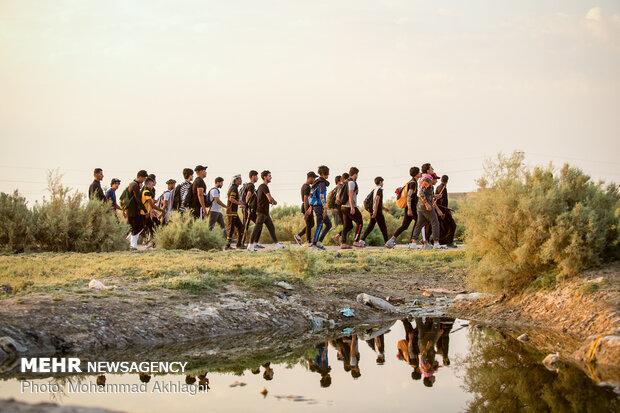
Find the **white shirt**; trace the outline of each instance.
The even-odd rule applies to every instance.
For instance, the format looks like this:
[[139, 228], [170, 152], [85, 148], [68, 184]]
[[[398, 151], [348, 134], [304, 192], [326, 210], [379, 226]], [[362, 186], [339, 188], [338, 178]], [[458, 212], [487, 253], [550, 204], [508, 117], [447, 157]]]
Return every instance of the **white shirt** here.
[[221, 206], [215, 201], [216, 196], [218, 199], [220, 196], [220, 190], [217, 188], [212, 188], [209, 193], [210, 198], [212, 202], [211, 208], [210, 211], [213, 212], [220, 212], [220, 210]]

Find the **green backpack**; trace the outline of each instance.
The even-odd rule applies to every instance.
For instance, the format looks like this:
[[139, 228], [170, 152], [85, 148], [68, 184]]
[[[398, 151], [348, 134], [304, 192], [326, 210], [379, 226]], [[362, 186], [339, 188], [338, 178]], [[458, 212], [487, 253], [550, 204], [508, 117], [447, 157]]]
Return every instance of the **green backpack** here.
[[129, 192], [128, 187], [126, 187], [122, 193], [119, 199], [120, 202], [120, 206], [122, 210], [127, 210], [129, 206], [131, 200], [131, 196]]

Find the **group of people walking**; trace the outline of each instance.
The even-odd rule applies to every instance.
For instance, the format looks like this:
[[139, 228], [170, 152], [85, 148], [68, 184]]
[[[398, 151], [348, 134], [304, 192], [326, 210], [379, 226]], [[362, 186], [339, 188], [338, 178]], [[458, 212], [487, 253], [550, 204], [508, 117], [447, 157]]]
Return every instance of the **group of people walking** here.
[[[329, 210], [337, 224], [342, 223], [342, 230], [333, 236], [334, 241], [343, 249], [366, 247], [366, 239], [376, 225], [382, 232], [386, 248], [393, 248], [399, 235], [415, 222], [408, 247], [412, 249], [423, 248], [443, 249], [455, 246], [453, 242], [456, 225], [448, 206], [447, 175], [441, 177], [441, 184], [435, 189], [438, 178], [430, 164], [425, 162], [420, 168], [412, 167], [409, 172], [411, 179], [402, 187], [397, 189], [397, 205], [405, 210], [402, 224], [390, 238], [388, 235], [384, 213], [389, 211], [383, 204], [383, 177], [375, 177], [375, 187], [364, 200], [362, 205], [370, 214], [370, 220], [363, 234], [363, 219], [358, 202], [359, 187], [357, 183], [359, 168], [351, 167], [347, 172], [334, 178], [335, 187], [328, 192], [330, 169], [323, 164], [315, 171], [308, 172], [301, 189], [301, 210], [304, 216], [305, 226], [293, 237], [300, 246], [304, 235], [311, 249], [324, 250], [323, 241], [333, 226], [328, 214]], [[89, 189], [89, 198], [107, 202], [114, 211], [120, 210], [132, 229], [128, 237], [132, 248], [136, 248], [140, 234], [145, 233], [148, 239], [157, 225], [167, 225], [172, 211], [191, 214], [195, 219], [207, 220], [211, 230], [217, 225], [221, 227], [227, 239], [226, 249], [234, 249], [232, 244], [236, 239], [236, 248], [254, 251], [263, 247], [258, 242], [265, 225], [277, 249], [285, 247], [278, 241], [273, 221], [269, 215], [270, 205], [278, 205], [269, 188], [272, 178], [271, 172], [265, 169], [260, 174], [254, 170], [249, 171], [247, 182], [243, 183], [240, 173], [232, 177], [226, 194], [222, 196], [223, 177], [216, 177], [213, 188], [206, 190], [207, 166], [198, 165], [193, 169], [183, 168], [183, 181], [178, 184], [173, 178], [166, 181], [167, 188], [157, 199], [155, 187], [157, 177], [141, 169], [117, 201], [116, 192], [121, 183], [119, 179], [113, 178], [105, 194], [101, 186], [103, 171], [100, 167], [94, 170], [94, 180]], [[354, 230], [352, 244], [348, 243], [350, 231]], [[253, 230], [249, 231], [251, 222], [255, 224]], [[429, 241], [432, 234], [434, 247]], [[243, 216], [239, 218], [239, 209]]]

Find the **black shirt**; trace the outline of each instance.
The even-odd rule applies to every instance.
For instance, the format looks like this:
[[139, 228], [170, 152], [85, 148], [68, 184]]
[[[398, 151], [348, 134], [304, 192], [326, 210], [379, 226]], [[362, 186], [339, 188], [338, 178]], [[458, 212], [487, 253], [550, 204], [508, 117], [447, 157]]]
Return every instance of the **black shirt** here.
[[309, 196], [311, 191], [311, 185], [307, 183], [304, 183], [301, 188], [301, 199], [303, 204], [304, 202], [304, 198], [305, 196]]
[[437, 200], [437, 205], [444, 208], [448, 208], [448, 192], [445, 184], [441, 183], [441, 184], [437, 186], [435, 193], [438, 194], [442, 193], [442, 197]]
[[202, 188], [204, 192], [202, 193], [205, 194], [206, 192], [206, 185], [202, 177], [197, 177], [194, 181], [192, 185], [192, 195], [193, 195], [191, 208], [194, 210], [194, 216], [200, 216], [200, 210], [201, 206], [198, 195], [198, 188]]
[[[232, 198], [233, 199], [237, 201], [239, 201], [239, 195], [238, 186], [234, 184], [232, 184], [229, 189], [227, 195], [228, 199]], [[238, 205], [228, 200], [227, 203], [226, 215], [236, 215], [238, 210]]]
[[106, 200], [105, 194], [103, 192], [101, 185], [99, 181], [95, 179], [89, 188], [89, 199], [92, 200], [94, 199], [105, 202]]
[[269, 214], [269, 206], [270, 204], [267, 195], [270, 192], [267, 184], [262, 183], [258, 188], [257, 195], [257, 213]]
[[[380, 188], [376, 190], [376, 197], [380, 198], [379, 199], [376, 212], [378, 213], [376, 214], [382, 214], [383, 212], [383, 190], [384, 189]], [[373, 209], [375, 200], [373, 197]]]

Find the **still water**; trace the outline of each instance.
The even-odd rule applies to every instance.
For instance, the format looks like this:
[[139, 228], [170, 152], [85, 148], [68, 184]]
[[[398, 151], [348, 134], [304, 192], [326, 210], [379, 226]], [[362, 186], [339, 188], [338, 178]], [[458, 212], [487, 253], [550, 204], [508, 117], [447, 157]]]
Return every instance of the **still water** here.
[[[413, 318], [375, 327], [361, 326], [328, 336], [291, 351], [286, 342], [278, 343], [282, 354], [272, 353], [273, 359], [268, 361], [263, 353], [260, 358], [240, 346], [234, 363], [192, 360], [190, 375], [165, 375], [109, 374], [105, 376], [105, 384], [142, 384], [148, 391], [138, 394], [81, 394], [68, 392], [68, 382], [95, 385], [98, 376], [80, 376], [31, 380], [35, 384], [58, 384], [62, 390], [51, 394], [21, 393], [22, 379], [11, 378], [0, 381], [0, 398], [13, 398], [31, 403], [51, 401], [64, 405], [78, 405], [134, 412], [257, 411], [356, 411], [389, 412], [416, 411], [432, 412], [471, 411], [620, 411], [618, 397], [611, 388], [598, 386], [580, 370], [561, 363], [557, 372], [548, 371], [540, 362], [545, 355], [493, 329], [477, 328], [465, 321], [446, 318]], [[194, 395], [188, 390], [178, 390], [186, 383], [192, 384], [201, 391]], [[166, 393], [165, 385], [177, 386], [177, 392]], [[168, 354], [168, 361], [176, 360], [173, 354]], [[165, 393], [153, 393], [156, 386]]]

